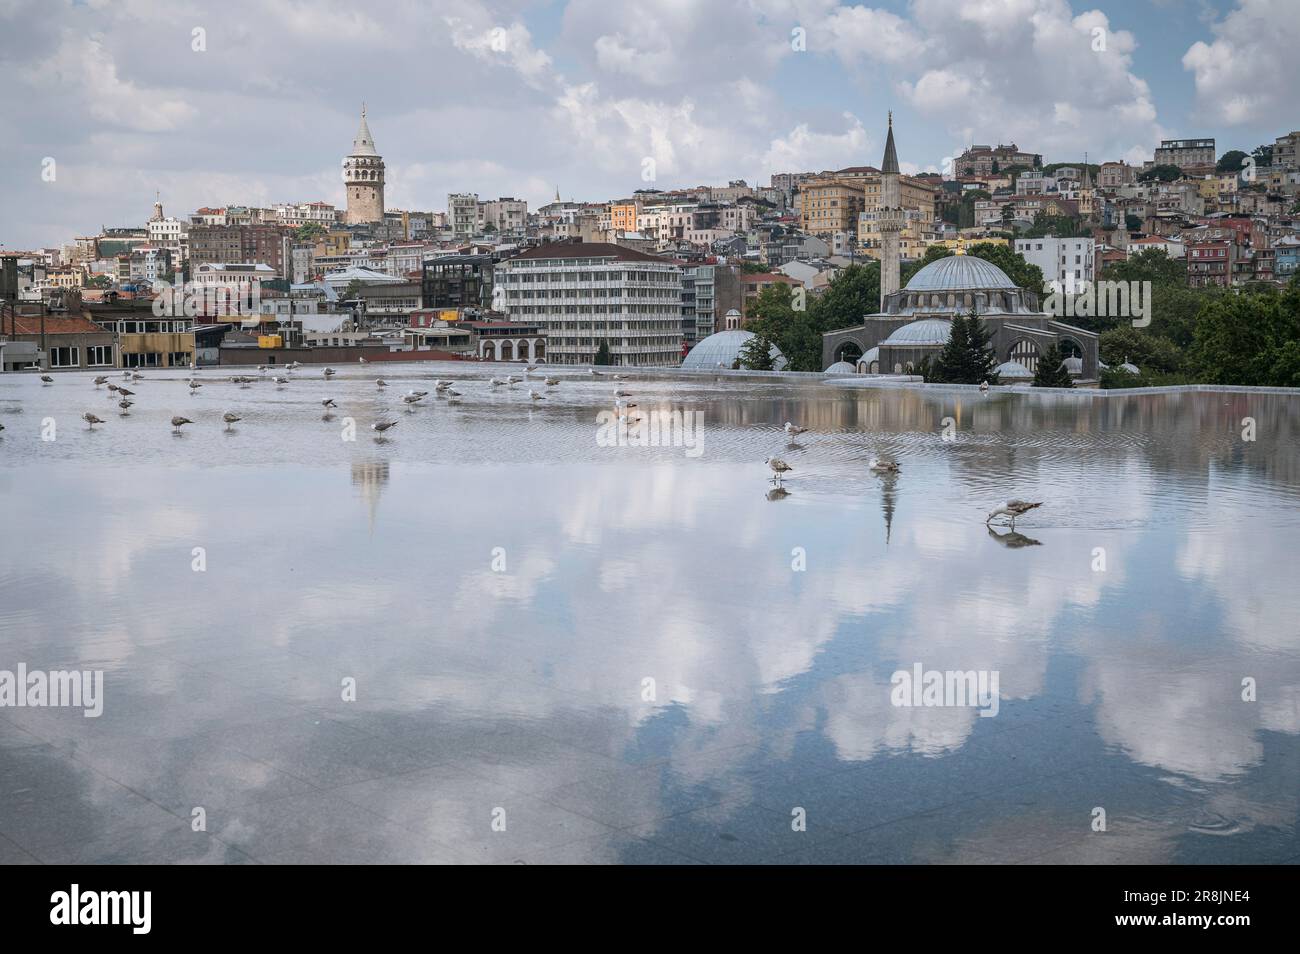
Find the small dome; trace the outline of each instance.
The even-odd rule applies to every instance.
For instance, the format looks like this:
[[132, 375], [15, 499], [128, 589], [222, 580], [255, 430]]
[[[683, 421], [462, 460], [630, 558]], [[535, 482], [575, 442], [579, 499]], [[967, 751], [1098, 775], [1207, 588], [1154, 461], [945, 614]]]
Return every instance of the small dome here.
[[879, 346], [870, 349], [857, 359], [857, 364], [860, 366], [864, 365], [869, 369], [871, 363], [879, 361]]
[[998, 366], [996, 370], [1000, 379], [1009, 381], [1020, 380], [1031, 380], [1035, 375], [1027, 369], [1023, 364], [1015, 361], [1008, 361]]
[[1138, 367], [1126, 361], [1119, 366], [1119, 369], [1131, 374], [1138, 375], [1140, 372]]
[[929, 291], [1013, 289], [1017, 287], [1001, 268], [985, 260], [974, 256], [962, 254], [941, 258], [923, 267], [910, 279], [905, 287], [906, 291]]
[[948, 319], [930, 318], [916, 321], [900, 327], [890, 334], [882, 343], [886, 345], [942, 345], [947, 343], [951, 335], [951, 323]]
[[[685, 369], [730, 369], [738, 358], [741, 351], [748, 341], [754, 337], [754, 333], [741, 329], [730, 329], [715, 333], [699, 341], [684, 358], [681, 366]], [[774, 370], [783, 370], [787, 365], [787, 360], [776, 346], [772, 345], [769, 352], [773, 359]]]
[[826, 368], [824, 372], [828, 374], [833, 373], [856, 373], [855, 365], [845, 361], [839, 361]]
[[1069, 374], [1078, 375], [1082, 374], [1083, 366], [1082, 359], [1076, 356], [1066, 358], [1063, 362], [1063, 366]]

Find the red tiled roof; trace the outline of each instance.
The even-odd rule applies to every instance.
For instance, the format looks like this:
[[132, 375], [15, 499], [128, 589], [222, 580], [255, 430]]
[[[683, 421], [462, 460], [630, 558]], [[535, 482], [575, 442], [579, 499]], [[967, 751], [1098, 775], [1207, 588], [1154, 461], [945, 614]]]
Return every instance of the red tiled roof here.
[[751, 283], [774, 282], [801, 285], [802, 282], [780, 273], [743, 273], [737, 276], [739, 281]]
[[[45, 334], [79, 334], [94, 333], [111, 334], [94, 322], [82, 316], [64, 316], [46, 315], [44, 319]], [[41, 317], [17, 316], [16, 335], [39, 335], [41, 331]], [[5, 329], [9, 328], [10, 317], [6, 315], [3, 322]]]

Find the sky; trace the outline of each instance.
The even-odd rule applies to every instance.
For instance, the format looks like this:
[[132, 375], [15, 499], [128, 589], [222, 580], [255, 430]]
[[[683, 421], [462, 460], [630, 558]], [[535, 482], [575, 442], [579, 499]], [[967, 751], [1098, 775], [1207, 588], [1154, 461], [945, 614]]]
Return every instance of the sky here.
[[1300, 127], [1300, 0], [878, 0], [872, 5], [816, 0], [387, 0], [0, 0], [0, 60], [7, 92], [0, 106], [0, 251], [49, 247], [110, 227], [141, 226], [159, 197], [168, 215], [185, 216], [198, 207], [344, 200], [341, 166], [355, 136], [362, 102], [387, 171], [386, 207], [443, 211], [451, 191], [523, 198], [534, 208], [555, 197], [604, 202], [638, 189], [768, 181], [769, 174], [879, 163], [890, 109], [903, 171], [936, 170], [971, 143], [1014, 143], [1053, 161], [1149, 160], [1160, 138], [1216, 137], [1219, 151], [1252, 148]]

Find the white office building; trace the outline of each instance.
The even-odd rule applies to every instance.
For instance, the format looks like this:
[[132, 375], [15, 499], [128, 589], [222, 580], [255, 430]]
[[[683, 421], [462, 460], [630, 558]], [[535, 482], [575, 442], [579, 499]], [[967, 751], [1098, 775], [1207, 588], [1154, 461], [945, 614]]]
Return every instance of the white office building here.
[[537, 325], [548, 333], [546, 351], [548, 363], [576, 365], [593, 363], [602, 341], [607, 344], [613, 366], [679, 366], [683, 339], [682, 318], [682, 277], [678, 263], [615, 244], [564, 241], [531, 248], [496, 266], [497, 287], [504, 293], [503, 306], [510, 319]]

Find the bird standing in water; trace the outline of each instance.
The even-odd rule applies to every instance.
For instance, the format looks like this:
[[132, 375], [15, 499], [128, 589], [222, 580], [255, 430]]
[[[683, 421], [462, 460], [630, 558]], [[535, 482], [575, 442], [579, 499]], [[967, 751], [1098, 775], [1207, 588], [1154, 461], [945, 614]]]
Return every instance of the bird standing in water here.
[[1033, 509], [1042, 506], [1042, 502], [1028, 502], [1016, 499], [1007, 502], [1004, 506], [995, 509], [987, 516], [986, 525], [990, 523], [995, 516], [1001, 515], [1010, 516], [1010, 527], [1014, 530], [1016, 518]]

